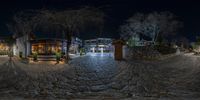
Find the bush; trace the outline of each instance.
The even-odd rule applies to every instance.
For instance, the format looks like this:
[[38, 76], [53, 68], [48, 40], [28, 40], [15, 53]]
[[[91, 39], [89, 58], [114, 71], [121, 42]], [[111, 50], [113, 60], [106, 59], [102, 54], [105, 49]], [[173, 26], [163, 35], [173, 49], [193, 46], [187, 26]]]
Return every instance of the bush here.
[[34, 53], [33, 54], [33, 60], [36, 61], [37, 61], [38, 55], [38, 53], [36, 52]]
[[86, 54], [86, 52], [84, 48], [81, 48], [80, 51], [80, 56], [84, 54]]
[[176, 52], [176, 49], [169, 46], [162, 45], [158, 45], [154, 47], [156, 48], [155, 49], [159, 52], [164, 55], [167, 54], [171, 54]]
[[56, 58], [57, 62], [59, 62], [61, 58], [61, 53], [60, 52], [56, 52]]
[[154, 59], [160, 56], [160, 54], [156, 49], [155, 51], [154, 47], [148, 46], [135, 46], [134, 48], [130, 48], [126, 51], [128, 52], [126, 56], [128, 59], [140, 59], [145, 60], [143, 59], [148, 59], [151, 60], [149, 59]]

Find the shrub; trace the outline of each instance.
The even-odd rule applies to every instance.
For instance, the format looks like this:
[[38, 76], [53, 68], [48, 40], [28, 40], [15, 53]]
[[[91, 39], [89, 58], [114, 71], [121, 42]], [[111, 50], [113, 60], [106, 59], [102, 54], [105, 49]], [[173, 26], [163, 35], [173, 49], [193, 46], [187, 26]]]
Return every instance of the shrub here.
[[56, 52], [56, 58], [57, 62], [59, 62], [61, 58], [61, 53], [60, 52]]
[[155, 49], [159, 52], [164, 55], [167, 54], [171, 54], [176, 52], [176, 49], [169, 46], [163, 45], [158, 45], [154, 47], [156, 48]]
[[34, 53], [33, 54], [33, 60], [36, 61], [37, 61], [38, 55], [38, 53], [36, 52]]
[[85, 54], [85, 50], [86, 49], [82, 48], [80, 50], [80, 56], [84, 54]]

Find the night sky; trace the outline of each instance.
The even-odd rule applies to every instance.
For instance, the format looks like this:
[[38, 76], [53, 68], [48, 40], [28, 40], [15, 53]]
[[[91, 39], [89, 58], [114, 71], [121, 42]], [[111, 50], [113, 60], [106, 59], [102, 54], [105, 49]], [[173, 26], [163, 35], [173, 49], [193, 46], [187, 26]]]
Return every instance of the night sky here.
[[[7, 34], [9, 33], [6, 27], [6, 23], [10, 22], [11, 19], [14, 14], [19, 11], [29, 9], [42, 9], [62, 10], [72, 8], [77, 8], [86, 6], [97, 7], [106, 13], [106, 21], [101, 37], [109, 37], [118, 38], [119, 36], [119, 26], [124, 23], [127, 18], [131, 17], [134, 13], [141, 12], [147, 13], [157, 11], [157, 12], [164, 11], [169, 11], [173, 13], [178, 16], [179, 20], [180, 20], [184, 23], [184, 27], [179, 33], [180, 36], [185, 36], [191, 40], [193, 40], [198, 34], [200, 37], [200, 2], [192, 0], [164, 0], [136, 0], [138, 1], [130, 0], [1, 0], [0, 3], [0, 35]], [[79, 35], [84, 39], [93, 38], [97, 36], [96, 34], [92, 33], [85, 33]]]

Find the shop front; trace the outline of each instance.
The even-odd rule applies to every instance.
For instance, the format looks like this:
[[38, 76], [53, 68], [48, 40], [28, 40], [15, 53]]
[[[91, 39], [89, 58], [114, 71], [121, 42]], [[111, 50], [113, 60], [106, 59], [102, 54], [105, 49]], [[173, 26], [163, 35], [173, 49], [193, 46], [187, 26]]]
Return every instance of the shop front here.
[[0, 55], [7, 55], [9, 51], [9, 48], [6, 43], [0, 43]]
[[36, 53], [38, 53], [40, 55], [53, 55], [57, 52], [60, 52], [65, 53], [65, 50], [66, 48], [64, 44], [65, 44], [65, 41], [59, 40], [52, 40], [46, 39], [44, 40], [40, 40], [34, 41], [36, 40], [32, 41], [31, 42], [31, 54]]

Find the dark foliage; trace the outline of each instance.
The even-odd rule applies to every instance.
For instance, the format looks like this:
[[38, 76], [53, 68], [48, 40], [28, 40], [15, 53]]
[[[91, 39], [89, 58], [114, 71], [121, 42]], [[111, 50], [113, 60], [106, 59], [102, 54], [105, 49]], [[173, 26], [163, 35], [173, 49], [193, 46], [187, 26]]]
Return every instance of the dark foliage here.
[[169, 54], [175, 53], [176, 51], [176, 49], [166, 45], [159, 45], [155, 46], [155, 49], [159, 52], [164, 55]]

